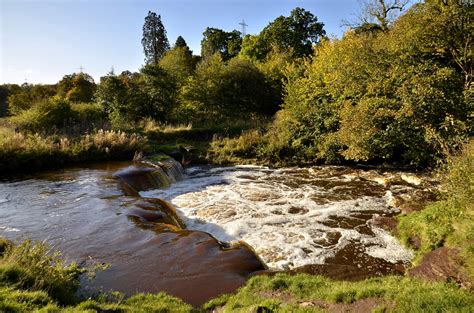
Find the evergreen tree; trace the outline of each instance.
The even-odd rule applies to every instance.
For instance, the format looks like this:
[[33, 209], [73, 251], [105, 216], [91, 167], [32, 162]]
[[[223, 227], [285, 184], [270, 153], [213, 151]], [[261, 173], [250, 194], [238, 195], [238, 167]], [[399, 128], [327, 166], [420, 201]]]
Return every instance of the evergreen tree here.
[[180, 48], [184, 50], [190, 56], [192, 56], [192, 52], [186, 42], [182, 36], [178, 36], [175, 43], [173, 48], [176, 50], [176, 49], [180, 49]]
[[180, 47], [187, 47], [187, 43], [186, 42], [182, 36], [178, 36], [177, 38], [174, 46], [175, 48]]
[[161, 16], [153, 12], [149, 11], [144, 23], [143, 28], [143, 34], [142, 43], [144, 50], [145, 56], [145, 60], [146, 64], [158, 64], [159, 61], [164, 54], [170, 47], [169, 42], [167, 38], [166, 31], [161, 21]]

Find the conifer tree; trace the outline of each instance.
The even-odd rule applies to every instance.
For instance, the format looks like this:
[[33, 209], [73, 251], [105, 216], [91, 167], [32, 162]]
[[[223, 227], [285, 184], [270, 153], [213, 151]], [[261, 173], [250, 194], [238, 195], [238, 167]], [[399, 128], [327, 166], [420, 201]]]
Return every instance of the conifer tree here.
[[145, 22], [143, 26], [143, 33], [142, 44], [144, 49], [145, 59], [145, 64], [157, 64], [164, 54], [170, 47], [168, 39], [166, 33], [166, 31], [161, 21], [161, 16], [153, 12], [149, 11], [147, 16], [145, 18]]

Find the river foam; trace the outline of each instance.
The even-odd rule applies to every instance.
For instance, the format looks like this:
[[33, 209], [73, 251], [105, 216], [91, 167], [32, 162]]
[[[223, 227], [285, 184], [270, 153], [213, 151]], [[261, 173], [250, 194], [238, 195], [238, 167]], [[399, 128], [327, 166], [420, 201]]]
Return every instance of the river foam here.
[[352, 242], [363, 245], [366, 254], [378, 258], [382, 258], [392, 263], [408, 262], [412, 256], [398, 241], [385, 231], [372, 225], [369, 221], [375, 214], [384, 215], [394, 214], [394, 209], [389, 206], [393, 196], [389, 186], [378, 183], [379, 178], [369, 180], [361, 178], [360, 171], [341, 167], [325, 167], [270, 169], [265, 167], [251, 166], [237, 166], [233, 167], [193, 167], [187, 170], [187, 178], [174, 184], [169, 189], [140, 192], [143, 197], [158, 197], [169, 201], [175, 206], [189, 229], [205, 231], [222, 241], [244, 241], [254, 248], [256, 252], [270, 268], [281, 269], [288, 269], [310, 264], [320, 264]]

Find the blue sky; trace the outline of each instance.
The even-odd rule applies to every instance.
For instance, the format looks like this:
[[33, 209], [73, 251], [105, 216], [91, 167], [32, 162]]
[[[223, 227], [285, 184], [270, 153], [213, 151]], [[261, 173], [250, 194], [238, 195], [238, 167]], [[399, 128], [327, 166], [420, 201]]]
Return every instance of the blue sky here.
[[243, 18], [248, 25], [247, 33], [256, 34], [279, 15], [288, 16], [291, 10], [298, 6], [310, 11], [324, 23], [327, 33], [340, 37], [345, 30], [340, 25], [342, 19], [350, 19], [358, 10], [360, 3], [356, 0], [309, 0], [305, 1], [287, 0], [137, 0], [0, 0], [0, 83], [23, 83], [26, 78], [29, 83], [55, 83], [64, 75], [79, 71], [80, 66], [97, 80], [113, 67], [119, 73], [124, 70], [136, 71], [141, 67], [144, 59], [141, 42], [143, 21], [149, 10], [160, 14], [171, 44], [175, 42], [178, 35], [183, 36], [193, 51], [199, 55], [202, 34], [206, 27], [215, 27], [227, 30], [240, 29], [239, 23]]

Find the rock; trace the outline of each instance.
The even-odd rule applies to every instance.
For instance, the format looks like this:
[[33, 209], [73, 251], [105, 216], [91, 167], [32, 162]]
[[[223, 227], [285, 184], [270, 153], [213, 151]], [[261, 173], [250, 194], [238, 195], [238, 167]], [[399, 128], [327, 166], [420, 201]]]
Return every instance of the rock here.
[[418, 186], [422, 184], [422, 180], [421, 178], [414, 175], [406, 174], [402, 174], [401, 177], [401, 179], [411, 185]]
[[394, 217], [376, 215], [370, 222], [372, 225], [383, 229], [387, 231], [392, 232], [396, 230], [398, 222]]
[[388, 275], [400, 275], [404, 274], [405, 268], [402, 263], [398, 263], [394, 264], [379, 258], [373, 257], [363, 252], [360, 245], [355, 243], [349, 243], [344, 249], [340, 250], [332, 257], [326, 259], [324, 264], [315, 264], [307, 265], [293, 269], [287, 272], [290, 274], [305, 273], [315, 275], [321, 275], [332, 279], [353, 281], [362, 280], [367, 278]]
[[393, 194], [388, 204], [392, 207], [400, 209], [401, 214], [407, 214], [415, 211], [419, 211], [424, 209], [428, 203], [435, 201], [437, 198], [435, 193], [431, 190], [426, 190], [417, 189], [408, 191], [402, 194]]
[[[152, 228], [159, 232], [162, 231], [177, 230], [186, 229], [185, 225], [178, 216], [173, 206], [163, 200], [155, 198], [144, 198], [129, 203], [127, 204], [128, 210], [126, 214], [130, 218], [140, 227], [149, 229]], [[166, 224], [158, 227], [156, 224]]]
[[471, 288], [472, 286], [468, 276], [464, 271], [462, 264], [462, 260], [459, 255], [459, 250], [445, 247], [441, 247], [425, 255], [422, 260], [420, 265], [408, 271], [410, 276], [424, 279], [430, 281], [435, 281], [446, 282], [453, 281], [465, 288]]

